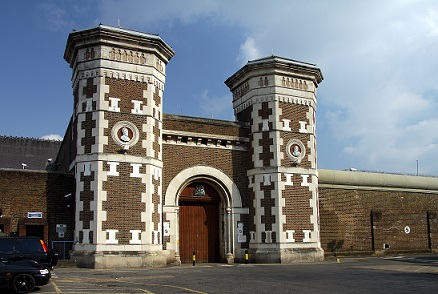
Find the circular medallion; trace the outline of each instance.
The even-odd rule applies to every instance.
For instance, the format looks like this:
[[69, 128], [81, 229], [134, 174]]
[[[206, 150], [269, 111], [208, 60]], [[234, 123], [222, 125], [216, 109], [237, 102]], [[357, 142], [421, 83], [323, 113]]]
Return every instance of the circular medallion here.
[[113, 139], [119, 146], [124, 147], [130, 147], [134, 145], [138, 142], [139, 136], [139, 132], [137, 128], [133, 123], [126, 121], [122, 121], [117, 123], [113, 126], [111, 133]]
[[306, 150], [304, 145], [301, 141], [296, 139], [292, 139], [291, 141], [290, 139], [286, 146], [286, 152], [289, 158], [293, 161], [297, 163], [300, 163], [303, 158], [304, 158]]

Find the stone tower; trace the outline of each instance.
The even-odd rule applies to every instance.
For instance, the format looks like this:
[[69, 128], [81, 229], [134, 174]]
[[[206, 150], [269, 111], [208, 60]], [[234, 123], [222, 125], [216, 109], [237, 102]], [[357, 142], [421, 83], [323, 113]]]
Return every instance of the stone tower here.
[[74, 100], [74, 112], [72, 120], [72, 139], [73, 145], [71, 169], [75, 171], [76, 183], [76, 212], [74, 257], [80, 267], [102, 268], [124, 266], [133, 267], [166, 265], [166, 260], [162, 253], [161, 237], [162, 225], [162, 144], [161, 140], [162, 118], [162, 100], [165, 81], [166, 65], [175, 53], [159, 36], [113, 27], [101, 25], [95, 28], [71, 32], [68, 38], [64, 57], [72, 69], [72, 84]]
[[233, 106], [236, 118], [240, 122], [246, 123], [251, 127], [248, 151], [251, 157], [252, 165], [247, 173], [252, 204], [250, 210], [251, 222], [247, 224], [250, 237], [249, 248], [250, 259], [257, 262], [279, 262], [284, 263], [323, 260], [323, 252], [320, 245], [318, 202], [318, 181], [316, 152], [315, 111], [317, 102], [316, 89], [323, 78], [320, 69], [314, 65], [275, 56], [271, 56], [249, 62], [225, 82], [233, 94]]

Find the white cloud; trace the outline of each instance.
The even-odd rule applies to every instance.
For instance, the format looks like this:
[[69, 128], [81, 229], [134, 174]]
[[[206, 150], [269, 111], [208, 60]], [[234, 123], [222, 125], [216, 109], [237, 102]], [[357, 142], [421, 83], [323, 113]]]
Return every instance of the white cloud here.
[[64, 7], [62, 7], [55, 2], [42, 2], [37, 5], [38, 12], [34, 15], [38, 15], [40, 17], [40, 21], [44, 22], [49, 29], [55, 31], [62, 30], [66, 29], [71, 30], [73, 26], [73, 22], [69, 14]]
[[183, 2], [179, 0], [159, 1], [149, 1], [127, 0], [123, 1], [111, 0], [99, 1], [100, 20], [106, 24], [111, 25], [117, 25], [117, 21], [120, 20], [121, 27], [129, 28], [141, 26], [149, 27], [156, 29], [163, 25], [168, 26], [172, 26], [178, 23], [189, 24], [197, 21], [201, 18], [209, 17], [209, 21], [213, 21], [221, 19], [216, 15], [222, 2], [207, 0], [202, 1], [192, 0], [187, 0]]
[[62, 141], [63, 139], [64, 138], [57, 134], [48, 134], [50, 135], [45, 135], [40, 138], [40, 139], [45, 140], [49, 140]]
[[200, 96], [196, 99], [201, 107], [202, 111], [202, 116], [212, 118], [221, 118], [230, 120], [234, 120], [234, 118], [226, 115], [232, 113], [232, 102], [231, 93], [220, 97], [213, 97], [209, 96], [208, 90], [204, 90]]
[[256, 59], [262, 57], [257, 47], [254, 39], [250, 37], [247, 37], [245, 41], [240, 47], [240, 52], [238, 57], [237, 60], [239, 62], [243, 65], [247, 63], [248, 61]]
[[431, 8], [427, 13], [424, 18], [424, 21], [426, 25], [429, 30], [429, 33], [431, 37], [435, 37], [438, 36], [438, 10]]

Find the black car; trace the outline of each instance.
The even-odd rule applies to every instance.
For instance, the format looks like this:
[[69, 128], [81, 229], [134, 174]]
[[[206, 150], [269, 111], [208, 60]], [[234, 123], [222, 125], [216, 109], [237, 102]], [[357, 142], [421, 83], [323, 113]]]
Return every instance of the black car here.
[[0, 237], [0, 257], [6, 258], [8, 260], [13, 261], [17, 261], [25, 259], [33, 260], [45, 266], [51, 270], [57, 264], [58, 260], [58, 255], [54, 251], [49, 249], [43, 240], [38, 237]]
[[0, 258], [0, 289], [9, 289], [16, 293], [28, 293], [32, 291], [35, 286], [42, 286], [49, 283], [51, 276], [50, 270], [45, 266], [33, 260], [27, 260], [25, 259], [17, 261], [11, 261], [5, 258]]

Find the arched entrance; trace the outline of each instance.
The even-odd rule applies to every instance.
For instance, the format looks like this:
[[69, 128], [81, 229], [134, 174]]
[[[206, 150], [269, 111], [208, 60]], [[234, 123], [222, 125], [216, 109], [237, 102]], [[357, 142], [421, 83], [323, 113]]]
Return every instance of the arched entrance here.
[[217, 191], [206, 182], [197, 181], [191, 183], [183, 189], [179, 197], [179, 212], [180, 222], [179, 226], [180, 246], [180, 258], [182, 263], [192, 262], [193, 252], [195, 252], [197, 262], [216, 262], [220, 261], [219, 247], [220, 243], [219, 229], [220, 225], [219, 217], [220, 213], [220, 206], [221, 198]]
[[[219, 216], [218, 224], [219, 228], [219, 238], [217, 247], [219, 248], [219, 261], [233, 262], [235, 257], [244, 258], [244, 249], [241, 249], [237, 239], [234, 234], [242, 215], [247, 215], [250, 209], [242, 207], [242, 201], [239, 190], [236, 184], [222, 171], [210, 166], [196, 165], [185, 169], [178, 173], [169, 183], [165, 193], [165, 199], [163, 209], [164, 216], [163, 221], [164, 243], [165, 249], [169, 254], [169, 261], [171, 261], [173, 255], [175, 263], [181, 263], [181, 232], [180, 227], [182, 226], [180, 212], [181, 207], [179, 199], [181, 195], [190, 195], [181, 192], [189, 185], [196, 182], [205, 183], [213, 189], [220, 200], [218, 212]], [[193, 250], [187, 248], [188, 252], [191, 261]], [[184, 196], [180, 198], [184, 207]]]

